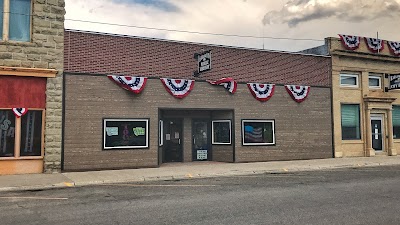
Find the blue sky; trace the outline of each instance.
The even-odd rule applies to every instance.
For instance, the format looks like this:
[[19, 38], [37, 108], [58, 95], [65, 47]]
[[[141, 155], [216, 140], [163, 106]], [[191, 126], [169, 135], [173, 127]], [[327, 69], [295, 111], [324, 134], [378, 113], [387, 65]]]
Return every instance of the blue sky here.
[[[400, 41], [400, 33], [398, 29], [400, 18], [400, 0], [200, 0], [66, 0], [66, 28], [138, 36], [160, 38], [172, 40], [195, 42], [254, 48], [262, 48], [275, 50], [296, 51], [324, 44], [323, 39], [332, 36], [337, 37], [338, 33], [371, 37], [375, 37], [378, 31], [381, 38], [387, 40]], [[205, 35], [148, 29], [140, 29], [136, 26], [143, 27], [191, 31], [207, 33], [234, 34], [245, 36], [263, 37], [277, 37], [293, 39], [316, 39], [314, 40], [281, 40], [265, 38], [246, 38]], [[72, 21], [70, 19], [116, 24], [131, 25], [131, 27]]]

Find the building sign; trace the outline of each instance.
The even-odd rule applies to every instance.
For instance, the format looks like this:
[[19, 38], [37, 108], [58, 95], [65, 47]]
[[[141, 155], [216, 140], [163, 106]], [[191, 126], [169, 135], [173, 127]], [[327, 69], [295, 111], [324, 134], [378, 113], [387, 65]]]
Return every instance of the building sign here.
[[195, 59], [197, 59], [198, 66], [198, 70], [194, 72], [194, 76], [196, 77], [200, 75], [200, 73], [205, 72], [211, 70], [211, 50], [200, 53], [201, 54], [197, 53], [195, 55]]
[[388, 89], [391, 90], [396, 89], [400, 89], [400, 74], [390, 74], [389, 77], [390, 85]]

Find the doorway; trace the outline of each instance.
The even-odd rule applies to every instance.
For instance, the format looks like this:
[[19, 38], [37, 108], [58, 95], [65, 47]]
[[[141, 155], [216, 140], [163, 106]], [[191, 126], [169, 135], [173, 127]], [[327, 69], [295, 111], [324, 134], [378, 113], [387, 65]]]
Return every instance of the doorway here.
[[383, 140], [383, 128], [382, 130], [383, 124], [383, 116], [379, 114], [374, 114], [372, 115], [371, 116], [371, 126], [372, 144], [372, 148], [376, 151], [383, 151], [383, 145], [384, 147]]
[[192, 125], [192, 146], [193, 154], [192, 152], [193, 157], [192, 161], [204, 161], [213, 160], [211, 159], [210, 136], [210, 121], [208, 120], [204, 120], [194, 119]]
[[163, 123], [164, 125], [163, 140], [164, 138], [163, 151], [163, 162], [182, 162], [183, 160], [183, 147], [182, 149], [183, 141], [182, 133], [183, 129], [182, 124], [182, 119], [165, 119]]

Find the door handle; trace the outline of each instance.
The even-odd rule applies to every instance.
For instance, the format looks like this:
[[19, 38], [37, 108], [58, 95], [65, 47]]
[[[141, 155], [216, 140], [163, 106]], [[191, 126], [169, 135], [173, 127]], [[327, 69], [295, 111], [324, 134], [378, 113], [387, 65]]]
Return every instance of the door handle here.
[[178, 143], [181, 144], [180, 138], [179, 140], [178, 138]]

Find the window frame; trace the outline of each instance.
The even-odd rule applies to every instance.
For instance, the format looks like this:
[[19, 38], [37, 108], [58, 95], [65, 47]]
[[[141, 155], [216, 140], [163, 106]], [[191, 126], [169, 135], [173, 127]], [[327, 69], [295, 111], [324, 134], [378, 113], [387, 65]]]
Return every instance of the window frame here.
[[[231, 145], [232, 143], [232, 121], [230, 120], [212, 120], [211, 123], [211, 131], [212, 137], [211, 137], [213, 146], [214, 145]], [[229, 142], [227, 143], [219, 142], [215, 142], [214, 137], [214, 122], [217, 123], [229, 123]]]
[[[368, 78], [368, 85], [369, 89], [382, 89], [382, 76], [375, 74], [371, 75], [369, 75]], [[379, 86], [370, 86], [369, 82], [369, 78], [370, 80], [371, 78], [376, 79], [378, 79], [379, 82]]]
[[[275, 125], [275, 119], [242, 119], [241, 122], [241, 126], [242, 142], [242, 146], [272, 146], [276, 145]], [[245, 138], [244, 123], [247, 122], [253, 122], [258, 123], [256, 122], [263, 123], [271, 123], [272, 125], [272, 143], [245, 143]]]
[[[340, 87], [355, 88], [359, 88], [359, 74], [355, 73], [351, 73], [343, 72], [344, 73], [340, 73], [339, 77], [339, 81]], [[356, 84], [354, 85], [346, 84], [342, 84], [342, 77], [351, 77], [356, 78]]]
[[[17, 118], [15, 115], [15, 135], [14, 139], [15, 143], [14, 148], [14, 156], [6, 157], [1, 157], [0, 155], [0, 161], [3, 160], [11, 160], [32, 159], [43, 159], [44, 157], [45, 134], [45, 126], [46, 110], [42, 108], [28, 108], [28, 114], [30, 110], [33, 111], [42, 111], [42, 118], [41, 139], [41, 150], [40, 148], [41, 155], [39, 156], [21, 156], [21, 148], [20, 150], [21, 144], [21, 139], [22, 117]], [[0, 108], [0, 110], [12, 110], [12, 108]]]
[[[361, 110], [361, 105], [358, 103], [341, 103], [340, 106], [341, 106], [340, 109], [341, 129], [341, 140], [344, 141], [349, 141], [362, 140], [362, 131]], [[344, 139], [343, 136], [343, 125], [342, 120], [343, 116], [342, 111], [342, 106], [345, 105], [354, 105], [358, 106], [358, 124], [359, 138], [348, 138]]]
[[2, 37], [0, 37], [0, 42], [12, 42], [27, 43], [32, 42], [32, 32], [33, 20], [32, 16], [33, 12], [33, 0], [30, 0], [30, 12], [29, 19], [30, 17], [29, 28], [29, 40], [27, 41], [10, 40], [9, 36], [10, 30], [10, 5], [11, 7], [10, 1], [12, 0], [3, 0], [3, 21], [0, 21], [3, 25]]
[[[103, 142], [102, 146], [103, 150], [120, 150], [139, 149], [148, 149], [149, 147], [149, 137], [150, 119], [148, 118], [103, 118], [103, 133], [102, 131], [103, 137]], [[146, 122], [146, 127], [145, 131], [146, 139], [146, 145], [144, 146], [122, 146], [106, 147], [106, 135], [107, 137], [106, 130], [106, 122], [109, 121], [125, 121], [130, 122], [128, 121], [137, 122]]]

